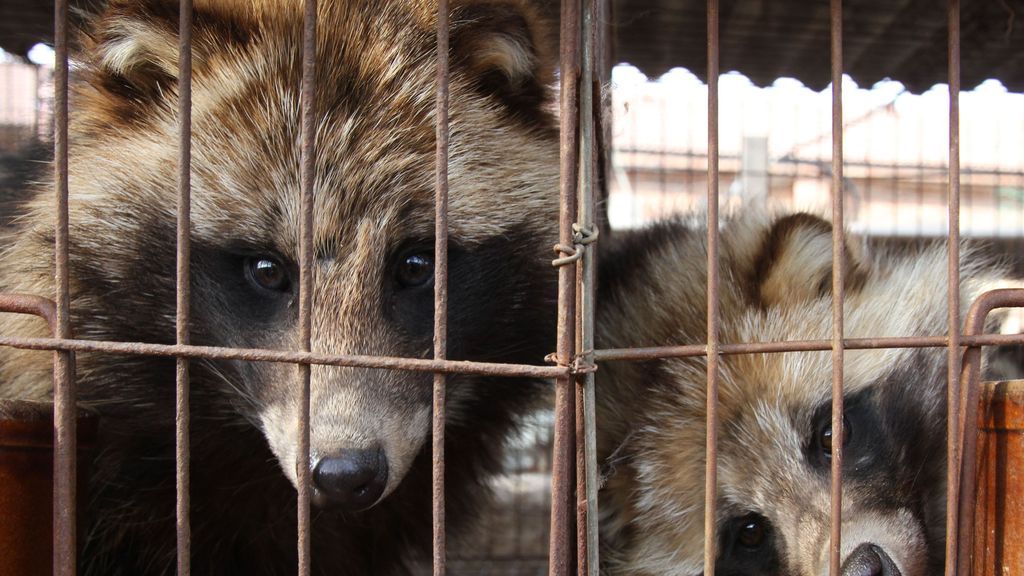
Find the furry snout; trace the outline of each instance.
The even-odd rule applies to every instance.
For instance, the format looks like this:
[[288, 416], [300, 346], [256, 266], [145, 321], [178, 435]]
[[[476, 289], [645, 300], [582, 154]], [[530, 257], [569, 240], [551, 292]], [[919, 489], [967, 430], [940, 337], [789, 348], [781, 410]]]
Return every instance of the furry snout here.
[[902, 574], [884, 549], [872, 544], [865, 543], [858, 546], [842, 565], [841, 572], [843, 576], [902, 576]]
[[[899, 509], [889, 512], [872, 512], [852, 513], [849, 519], [844, 518], [842, 540], [842, 576], [925, 576], [927, 569], [926, 562], [925, 535], [920, 523], [908, 509]], [[819, 556], [817, 574], [828, 574], [828, 548], [827, 541]]]
[[[309, 466], [313, 503], [322, 507], [358, 511], [372, 507], [384, 499], [398, 487], [410, 469], [415, 458], [422, 449], [429, 432], [430, 418], [430, 404], [398, 410], [380, 401], [372, 402], [357, 393], [346, 393], [344, 388], [336, 386], [333, 394], [318, 394], [315, 385], [310, 412], [310, 443]], [[297, 405], [290, 403], [270, 405], [262, 411], [259, 418], [263, 432], [285, 475], [294, 486], [298, 485], [297, 461], [299, 444], [298, 427], [300, 415]]]

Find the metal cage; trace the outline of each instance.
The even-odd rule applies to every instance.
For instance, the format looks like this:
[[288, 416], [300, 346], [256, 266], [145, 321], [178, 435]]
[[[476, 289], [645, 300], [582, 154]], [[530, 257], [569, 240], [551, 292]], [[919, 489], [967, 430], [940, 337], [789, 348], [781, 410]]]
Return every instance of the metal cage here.
[[[725, 354], [832, 351], [832, 427], [842, 427], [844, 351], [902, 347], [942, 347], [948, 350], [948, 459], [946, 575], [969, 574], [974, 510], [977, 413], [981, 346], [1024, 342], [1024, 336], [983, 335], [986, 314], [995, 307], [1024, 306], [1023, 290], [988, 292], [971, 307], [963, 328], [957, 290], [949, 290], [947, 336], [853, 339], [843, 336], [844, 228], [833, 226], [832, 337], [821, 341], [737, 343], [719, 341], [718, 263], [719, 179], [718, 150], [719, 0], [707, 0], [708, 163], [707, 168], [708, 340], [705, 344], [641, 349], [594, 349], [595, 254], [604, 160], [608, 147], [605, 108], [600, 96], [607, 77], [610, 43], [606, 32], [611, 10], [607, 0], [561, 0], [560, 122], [561, 126], [560, 243], [555, 247], [558, 282], [558, 330], [552, 366], [513, 365], [447, 360], [447, 329], [448, 1], [438, 0], [437, 60], [436, 269], [433, 359], [323, 354], [310, 351], [312, 295], [312, 209], [315, 144], [313, 110], [317, 0], [305, 0], [302, 97], [302, 242], [300, 266], [300, 350], [283, 351], [196, 346], [189, 343], [189, 273], [192, 1], [180, 1], [179, 194], [177, 225], [177, 343], [170, 345], [76, 339], [70, 331], [68, 284], [68, 0], [57, 0], [55, 16], [56, 62], [54, 87], [56, 200], [58, 205], [55, 227], [57, 292], [52, 299], [0, 294], [0, 311], [39, 315], [49, 322], [52, 338], [0, 337], [0, 346], [53, 351], [55, 403], [54, 574], [76, 574], [76, 455], [74, 353], [91, 352], [175, 357], [177, 364], [176, 434], [178, 575], [190, 574], [189, 471], [189, 362], [198, 358], [290, 363], [296, 365], [297, 395], [301, 404], [299, 463], [309, 461], [310, 366], [314, 364], [421, 371], [434, 373], [433, 450], [433, 574], [446, 574], [444, 479], [445, 375], [463, 373], [544, 378], [554, 380], [555, 407], [552, 461], [549, 572], [552, 576], [598, 573], [595, 371], [602, 362], [693, 356], [707, 356], [707, 393], [706, 495], [716, 493], [718, 359]], [[949, 163], [947, 193], [948, 219], [948, 286], [959, 285], [960, 199], [959, 126], [960, 60], [960, 1], [948, 0]], [[843, 188], [843, 0], [830, 0], [832, 106], [832, 190]], [[842, 502], [842, 443], [832, 443], [832, 484], [831, 575], [839, 575]], [[310, 573], [309, 466], [300, 465], [298, 483], [298, 574]], [[715, 499], [705, 499], [705, 574], [716, 571]], [[843, 223], [843, 194], [832, 194], [832, 221]]]

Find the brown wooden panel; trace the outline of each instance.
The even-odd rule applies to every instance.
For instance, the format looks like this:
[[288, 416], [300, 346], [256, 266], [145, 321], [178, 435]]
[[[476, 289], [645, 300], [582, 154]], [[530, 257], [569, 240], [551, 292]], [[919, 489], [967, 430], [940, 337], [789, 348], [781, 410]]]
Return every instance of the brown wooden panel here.
[[982, 385], [979, 413], [978, 457], [973, 576], [1006, 576], [1024, 573], [1024, 547], [1020, 538], [1024, 531], [1024, 380], [1003, 382], [987, 382]]

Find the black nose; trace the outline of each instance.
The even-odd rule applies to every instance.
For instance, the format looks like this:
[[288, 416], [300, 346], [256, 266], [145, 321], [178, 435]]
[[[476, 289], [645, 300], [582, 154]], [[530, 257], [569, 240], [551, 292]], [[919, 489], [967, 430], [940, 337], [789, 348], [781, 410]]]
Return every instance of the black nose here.
[[842, 567], [842, 576], [903, 576], [893, 561], [885, 551], [874, 544], [865, 543], [858, 546], [846, 560]]
[[333, 456], [323, 458], [314, 466], [313, 479], [316, 486], [329, 503], [349, 511], [359, 511], [370, 507], [379, 499], [387, 483], [388, 475], [388, 466], [384, 451], [378, 448], [362, 450], [345, 450]]

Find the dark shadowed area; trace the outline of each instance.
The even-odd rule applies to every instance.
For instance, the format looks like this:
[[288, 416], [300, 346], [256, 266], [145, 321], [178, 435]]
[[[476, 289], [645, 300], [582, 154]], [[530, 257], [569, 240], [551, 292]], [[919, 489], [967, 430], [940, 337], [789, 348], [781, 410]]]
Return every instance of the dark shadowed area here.
[[[830, 82], [828, 46], [829, 0], [735, 0], [721, 2], [721, 71], [739, 71], [758, 85], [766, 85], [781, 77], [792, 77], [817, 90]], [[909, 0], [846, 0], [845, 5], [845, 72], [863, 86], [888, 78], [902, 82], [915, 94], [947, 79], [946, 41], [947, 19], [944, 3]], [[615, 62], [632, 64], [654, 78], [673, 67], [681, 66], [702, 75], [706, 61], [705, 26], [705, 0], [612, 0]], [[988, 78], [998, 78], [1010, 91], [1024, 91], [1024, 26], [1024, 5], [1019, 1], [962, 2], [962, 84], [970, 90]], [[53, 0], [4, 0], [0, 5], [0, 48], [23, 57], [35, 42], [51, 40]], [[557, 14], [557, 0], [537, 0], [550, 5]], [[73, 0], [72, 4], [87, 5], [83, 0]]]

